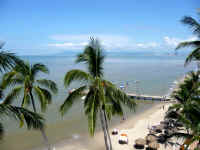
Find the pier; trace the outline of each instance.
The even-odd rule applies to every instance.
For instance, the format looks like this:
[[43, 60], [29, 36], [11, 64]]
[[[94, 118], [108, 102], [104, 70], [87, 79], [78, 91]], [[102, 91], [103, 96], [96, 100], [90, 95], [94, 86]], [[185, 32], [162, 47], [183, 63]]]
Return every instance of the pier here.
[[143, 95], [137, 95], [133, 93], [127, 93], [127, 95], [131, 98], [139, 100], [147, 100], [162, 101], [170, 101], [170, 98], [169, 97], [157, 96]]

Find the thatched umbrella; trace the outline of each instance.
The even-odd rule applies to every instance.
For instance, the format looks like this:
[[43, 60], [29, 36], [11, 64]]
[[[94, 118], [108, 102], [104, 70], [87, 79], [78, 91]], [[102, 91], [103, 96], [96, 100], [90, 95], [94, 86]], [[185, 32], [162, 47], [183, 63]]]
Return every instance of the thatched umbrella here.
[[152, 134], [156, 134], [158, 133], [153, 130], [150, 130], [149, 133]]
[[137, 149], [144, 149], [144, 147], [146, 143], [146, 142], [143, 138], [139, 138], [135, 140], [135, 145], [133, 146]]
[[167, 138], [165, 134], [160, 134], [158, 137], [158, 141], [157, 139], [158, 142], [163, 144], [164, 143], [165, 143]]
[[164, 128], [164, 125], [159, 125], [155, 127], [155, 131], [159, 133], [161, 133]]
[[148, 144], [148, 148], [151, 150], [155, 150], [159, 149], [160, 146], [159, 143], [158, 144], [155, 140], [154, 142], [151, 142]]
[[147, 135], [146, 138], [147, 143], [149, 143], [157, 140], [156, 136], [149, 134], [151, 135]]
[[160, 121], [160, 124], [165, 124], [169, 122], [166, 121]]

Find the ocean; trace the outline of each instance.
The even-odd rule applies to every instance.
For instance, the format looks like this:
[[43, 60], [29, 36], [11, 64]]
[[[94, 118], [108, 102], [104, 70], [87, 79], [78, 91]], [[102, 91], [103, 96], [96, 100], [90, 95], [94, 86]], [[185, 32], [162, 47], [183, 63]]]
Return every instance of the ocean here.
[[[104, 76], [106, 80], [110, 80], [119, 87], [125, 87], [125, 92], [140, 94], [155, 95], [163, 96], [168, 95], [176, 80], [178, 80], [187, 72], [195, 69], [197, 65], [192, 64], [187, 67], [184, 67], [184, 63], [185, 57], [165, 54], [160, 55], [150, 54], [146, 55], [144, 54], [122, 53], [108, 53], [105, 60], [104, 69]], [[75, 57], [74, 53], [64, 56], [22, 56], [21, 58], [32, 63], [38, 63], [38, 62], [46, 64], [50, 71], [49, 75], [40, 74], [40, 78], [47, 78], [53, 80], [57, 83], [59, 90], [58, 94], [53, 96], [53, 103], [48, 108], [47, 112], [43, 116], [45, 117], [47, 126], [46, 131], [51, 143], [56, 143], [59, 141], [66, 140], [69, 142], [78, 141], [82, 142], [87, 139], [89, 139], [87, 125], [87, 118], [83, 115], [82, 103], [78, 103], [62, 118], [58, 111], [59, 107], [63, 102], [67, 96], [69, 90], [78, 86], [78, 82], [68, 89], [64, 88], [63, 83], [64, 76], [66, 72], [72, 69], [81, 69], [86, 70], [84, 64], [74, 64]], [[19, 125], [13, 120], [6, 118], [2, 121], [6, 131], [4, 138], [0, 143], [0, 149], [5, 150], [30, 150], [44, 145], [43, 140], [39, 131], [28, 131], [23, 128], [19, 128]], [[126, 111], [126, 117], [133, 117], [139, 113], [141, 113], [145, 110], [152, 107], [156, 103], [145, 103], [145, 105], [141, 104], [138, 105], [136, 112]], [[111, 123], [111, 125], [119, 123], [121, 118], [115, 117]], [[20, 102], [20, 99], [15, 103]], [[83, 137], [86, 137], [83, 141]]]

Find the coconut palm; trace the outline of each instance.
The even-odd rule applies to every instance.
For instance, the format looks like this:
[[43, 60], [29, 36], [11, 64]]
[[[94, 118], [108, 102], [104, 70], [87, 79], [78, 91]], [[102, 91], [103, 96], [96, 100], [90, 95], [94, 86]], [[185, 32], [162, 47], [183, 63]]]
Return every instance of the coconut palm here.
[[[43, 79], [37, 79], [39, 75], [39, 73], [49, 73], [48, 69], [45, 65], [38, 63], [31, 65], [28, 63], [20, 62], [9, 72], [4, 75], [3, 80], [3, 88], [9, 87], [9, 86], [13, 87], [5, 99], [5, 103], [10, 103], [22, 94], [22, 99], [21, 106], [24, 107], [28, 106], [31, 104], [35, 113], [37, 112], [35, 99], [36, 100], [38, 100], [40, 104], [41, 110], [43, 112], [44, 112], [49, 104], [51, 104], [52, 100], [52, 93], [56, 93], [57, 92], [57, 88], [56, 83], [51, 80]], [[49, 145], [47, 137], [44, 131], [44, 129], [41, 129], [42, 134], [45, 141], [48, 145], [50, 150], [50, 145]]]
[[[199, 98], [200, 92], [200, 81], [199, 83], [200, 76], [200, 72], [190, 72], [185, 78], [184, 80], [179, 86], [177, 90], [173, 91], [172, 96], [172, 98], [176, 100], [177, 104], [172, 105], [169, 109], [166, 115], [166, 118], [174, 119], [175, 121], [180, 123], [184, 125], [186, 132], [184, 132], [178, 128], [177, 132], [173, 133], [171, 136], [167, 137], [170, 138], [174, 136], [179, 137], [186, 138], [184, 144], [187, 144], [188, 146], [195, 141], [200, 141], [200, 117], [199, 119], [200, 113], [200, 96]], [[176, 127], [176, 123], [175, 126], [173, 127]]]
[[[0, 107], [0, 118], [4, 118], [2, 117], [6, 116], [14, 118], [18, 121], [19, 121], [21, 125], [20, 126], [24, 125], [24, 123], [25, 123], [28, 129], [42, 129], [44, 126], [44, 120], [41, 116], [36, 113], [34, 113], [24, 108], [11, 105], [8, 101], [4, 101], [3, 90], [1, 92], [0, 102], [1, 100]], [[1, 139], [4, 132], [4, 129], [2, 124], [0, 121], [0, 137]], [[2, 85], [2, 83], [0, 83], [0, 88]]]
[[[187, 16], [186, 16], [180, 21], [184, 24], [187, 25], [192, 29], [192, 33], [197, 36], [198, 39], [196, 40], [191, 41], [187, 41], [179, 43], [177, 47], [175, 48], [178, 49], [187, 47], [191, 47], [194, 48], [192, 52], [188, 55], [185, 61], [185, 65], [186, 65], [192, 61], [199, 61], [200, 59], [200, 23], [198, 21], [191, 17]], [[200, 12], [199, 15], [200, 17]]]
[[4, 51], [3, 50], [4, 43], [1, 43], [0, 46], [0, 72], [4, 71], [8, 71], [7, 70], [12, 68], [13, 67], [14, 67], [17, 62], [20, 62], [20, 59], [12, 53]]
[[80, 98], [86, 95], [84, 99], [84, 103], [83, 103], [85, 111], [85, 115], [87, 116], [88, 120], [88, 125], [90, 136], [94, 136], [96, 125], [97, 115], [99, 115], [100, 120], [102, 129], [104, 133], [104, 137], [106, 148], [107, 150], [111, 150], [112, 148], [108, 127], [108, 120], [110, 120], [112, 115], [123, 115], [122, 105], [126, 105], [131, 109], [135, 109], [135, 102], [132, 100], [123, 92], [110, 82], [103, 78], [103, 65], [105, 57], [103, 51], [99, 42], [97, 39], [91, 38], [90, 43], [85, 47], [84, 52], [77, 56], [76, 63], [80, 63], [82, 62], [86, 64], [88, 73], [82, 70], [76, 69], [71, 70], [66, 73], [64, 80], [64, 86], [69, 87], [73, 81], [78, 81], [82, 82], [82, 86], [69, 93], [69, 94], [60, 108], [62, 115], [64, 115], [75, 102], [80, 101]]

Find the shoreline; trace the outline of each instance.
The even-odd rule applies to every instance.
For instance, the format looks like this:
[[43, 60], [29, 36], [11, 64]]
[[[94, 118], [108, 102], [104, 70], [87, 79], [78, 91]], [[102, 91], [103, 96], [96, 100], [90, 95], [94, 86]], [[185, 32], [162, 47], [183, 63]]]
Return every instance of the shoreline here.
[[[118, 142], [118, 136], [114, 136], [110, 134], [111, 136], [112, 143], [113, 147], [114, 150], [129, 149], [134, 149], [133, 146], [135, 139], [139, 138], [143, 138], [147, 135], [148, 131], [148, 126], [159, 124], [159, 122], [163, 120], [164, 115], [168, 108], [171, 103], [169, 102], [162, 102], [157, 104], [156, 104], [152, 107], [142, 112], [136, 116], [131, 117], [116, 125], [114, 125], [109, 129], [110, 133], [111, 133], [114, 128], [117, 128], [118, 130], [122, 130], [128, 133], [129, 142], [128, 145], [120, 145]], [[93, 138], [90, 137], [89, 140], [84, 139], [82, 136], [81, 143], [79, 138], [79, 141], [67, 142], [65, 142], [65, 140], [59, 142], [54, 145], [56, 147], [55, 150], [77, 150], [75, 149], [84, 150], [100, 150], [105, 149], [103, 133], [101, 130], [97, 132]], [[163, 111], [162, 106], [165, 105], [165, 109]]]

